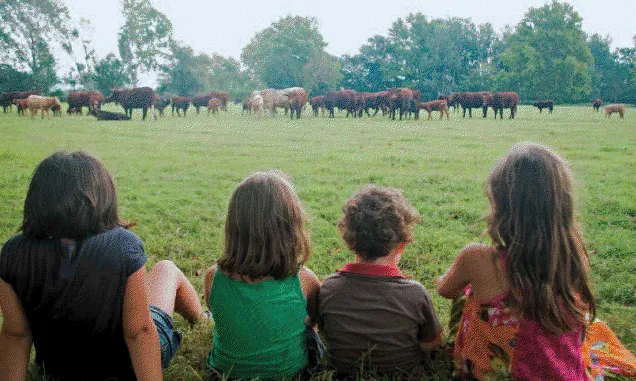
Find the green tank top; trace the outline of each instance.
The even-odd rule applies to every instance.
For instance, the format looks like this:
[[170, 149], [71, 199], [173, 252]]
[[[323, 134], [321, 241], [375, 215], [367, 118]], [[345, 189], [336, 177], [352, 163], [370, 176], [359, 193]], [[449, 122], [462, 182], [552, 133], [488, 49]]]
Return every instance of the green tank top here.
[[305, 329], [305, 319], [307, 314], [305, 297], [301, 288], [298, 274], [281, 280], [267, 280], [256, 283], [248, 283], [232, 279], [217, 269], [214, 278], [209, 300], [209, 306], [214, 322], [213, 347], [207, 359], [207, 364], [232, 378], [246, 378], [275, 379], [290, 378], [301, 372], [307, 365], [307, 358], [304, 333]]

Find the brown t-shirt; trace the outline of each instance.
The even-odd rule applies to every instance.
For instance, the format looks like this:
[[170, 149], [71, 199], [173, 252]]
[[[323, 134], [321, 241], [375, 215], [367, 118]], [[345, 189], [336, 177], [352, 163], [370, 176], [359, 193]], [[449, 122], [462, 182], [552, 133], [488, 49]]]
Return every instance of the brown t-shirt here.
[[351, 263], [338, 272], [327, 277], [320, 288], [318, 305], [319, 317], [319, 325], [324, 337], [330, 362], [340, 372], [352, 372], [359, 367], [361, 360], [383, 374], [406, 371], [425, 361], [427, 354], [421, 350], [420, 343], [434, 341], [441, 332], [441, 326], [435, 312], [429, 295], [424, 286], [417, 282], [405, 279], [397, 268], [389, 266]]

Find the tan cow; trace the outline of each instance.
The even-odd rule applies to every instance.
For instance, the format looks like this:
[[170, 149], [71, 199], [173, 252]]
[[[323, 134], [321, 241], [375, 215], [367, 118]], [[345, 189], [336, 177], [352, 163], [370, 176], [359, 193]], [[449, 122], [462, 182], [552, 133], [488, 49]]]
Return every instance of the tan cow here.
[[446, 100], [436, 100], [428, 102], [419, 104], [419, 108], [428, 112], [428, 120], [432, 119], [432, 111], [440, 111], [440, 120], [442, 120], [445, 114], [448, 120], [449, 118], [449, 114], [447, 102]]
[[259, 93], [256, 93], [251, 96], [248, 100], [250, 108], [252, 112], [256, 112], [259, 120], [263, 120], [263, 111], [265, 107], [263, 96]]
[[211, 111], [213, 113], [211, 114], [216, 114], [219, 110], [220, 107], [222, 107], [222, 102], [220, 99], [216, 98], [213, 98], [209, 100], [208, 105], [208, 115], [209, 117]]
[[624, 118], [625, 112], [625, 105], [623, 104], [611, 104], [613, 105], [609, 105], [604, 108], [606, 118], [610, 118], [611, 114], [614, 113], [618, 113], [621, 119]]
[[44, 119], [44, 114], [46, 111], [47, 119], [50, 119], [50, 110], [54, 107], [61, 107], [60, 100], [56, 97], [45, 97], [36, 95], [32, 95], [27, 98], [27, 106], [31, 113], [31, 119], [34, 119], [39, 109], [41, 112], [41, 119]]

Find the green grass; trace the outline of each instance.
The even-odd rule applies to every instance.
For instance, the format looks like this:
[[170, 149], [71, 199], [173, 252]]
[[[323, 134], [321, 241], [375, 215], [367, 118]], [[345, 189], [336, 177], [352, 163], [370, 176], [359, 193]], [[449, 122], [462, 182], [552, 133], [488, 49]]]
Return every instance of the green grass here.
[[[438, 314], [445, 324], [449, 316], [449, 302], [435, 294], [432, 280], [446, 270], [460, 248], [470, 241], [487, 241], [484, 235], [487, 201], [482, 187], [491, 166], [517, 141], [534, 141], [551, 146], [569, 161], [577, 180], [579, 218], [592, 258], [593, 277], [602, 319], [607, 321], [630, 351], [636, 352], [636, 195], [636, 110], [629, 109], [625, 119], [605, 119], [589, 107], [557, 107], [553, 116], [522, 106], [517, 120], [467, 119], [451, 113], [451, 121], [390, 121], [381, 117], [345, 120], [344, 113], [334, 120], [309, 116], [292, 121], [281, 115], [261, 121], [252, 116], [242, 116], [237, 106], [215, 117], [191, 114], [186, 118], [167, 118], [142, 122], [138, 110], [131, 122], [99, 122], [91, 117], [67, 117], [33, 121], [13, 114], [0, 115], [0, 242], [15, 234], [21, 220], [24, 199], [32, 171], [40, 160], [58, 150], [86, 150], [101, 159], [116, 179], [122, 217], [139, 223], [133, 230], [142, 238], [151, 264], [161, 259], [173, 259], [202, 294], [202, 272], [219, 257], [223, 244], [223, 225], [229, 198], [237, 183], [253, 171], [276, 168], [290, 174], [309, 216], [314, 251], [308, 265], [322, 278], [353, 258], [339, 238], [336, 227], [344, 201], [360, 186], [371, 183], [401, 188], [423, 217], [400, 265], [430, 290]], [[185, 330], [185, 344], [166, 374], [169, 381], [180, 375], [187, 380], [199, 380], [204, 374], [204, 359], [211, 346], [211, 326], [188, 328], [181, 318], [176, 323]], [[446, 370], [439, 366], [435, 377], [444, 379]]]

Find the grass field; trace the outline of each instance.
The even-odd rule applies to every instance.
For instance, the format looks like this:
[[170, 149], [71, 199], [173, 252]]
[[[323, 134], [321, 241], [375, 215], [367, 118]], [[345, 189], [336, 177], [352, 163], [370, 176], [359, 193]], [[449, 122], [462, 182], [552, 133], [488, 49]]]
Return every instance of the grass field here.
[[[535, 141], [552, 147], [569, 161], [577, 182], [579, 219], [591, 255], [594, 284], [600, 307], [600, 318], [607, 321], [630, 351], [636, 352], [636, 109], [629, 109], [625, 118], [607, 120], [587, 107], [556, 107], [554, 115], [542, 114], [529, 107], [521, 107], [517, 120], [462, 119], [459, 113], [451, 115], [451, 121], [390, 121], [381, 117], [345, 120], [343, 113], [333, 120], [308, 116], [294, 122], [280, 115], [260, 121], [252, 116], [243, 116], [237, 106], [212, 118], [204, 114], [142, 122], [139, 110], [131, 122], [99, 122], [88, 116], [30, 120], [13, 114], [0, 115], [0, 241], [4, 242], [18, 230], [29, 179], [37, 163], [56, 150], [85, 150], [99, 157], [115, 177], [122, 216], [139, 224], [133, 229], [142, 239], [151, 264], [163, 258], [175, 261], [202, 293], [202, 272], [220, 256], [223, 244], [223, 227], [228, 201], [237, 183], [253, 171], [276, 168], [290, 174], [310, 218], [313, 253], [308, 265], [322, 278], [353, 258], [339, 238], [336, 227], [344, 201], [360, 186], [370, 183], [400, 188], [423, 216], [400, 267], [430, 289], [437, 312], [444, 323], [448, 321], [449, 303], [434, 293], [433, 279], [445, 271], [460, 248], [470, 241], [488, 242], [484, 235], [487, 201], [482, 187], [491, 166], [517, 141]], [[204, 373], [204, 359], [211, 346], [212, 325], [189, 328], [179, 318], [177, 324], [185, 331], [185, 343], [166, 375], [169, 381], [180, 375], [187, 380], [200, 380]], [[433, 378], [444, 379], [448, 373], [440, 366]]]

